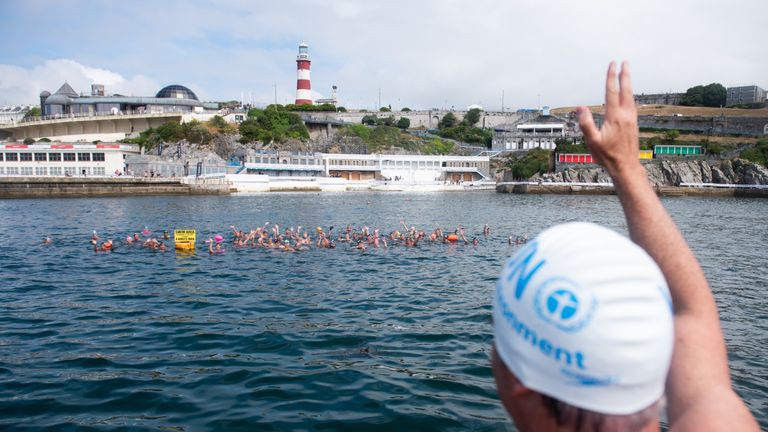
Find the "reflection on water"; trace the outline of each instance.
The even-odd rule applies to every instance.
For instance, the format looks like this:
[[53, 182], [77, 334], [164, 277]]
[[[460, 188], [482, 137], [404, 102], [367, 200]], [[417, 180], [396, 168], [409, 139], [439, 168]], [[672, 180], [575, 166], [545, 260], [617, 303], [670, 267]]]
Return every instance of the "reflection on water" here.
[[[626, 231], [616, 197], [522, 196], [485, 193], [402, 194], [346, 193], [342, 194], [275, 194], [223, 197], [159, 197], [115, 199], [17, 200], [0, 202], [0, 270], [0, 425], [149, 429], [166, 428], [196, 429], [505, 430], [510, 424], [497, 399], [488, 362], [491, 291], [500, 265], [517, 247], [507, 245], [507, 235], [534, 235], [552, 224], [584, 219]], [[664, 201], [703, 264], [718, 299], [736, 387], [764, 426], [768, 426], [768, 383], [764, 372], [766, 321], [766, 201], [755, 200], [674, 198]], [[255, 249], [232, 250], [221, 256], [208, 256], [201, 242], [197, 254], [155, 253], [136, 247], [120, 247], [112, 254], [94, 254], [87, 245], [91, 230], [118, 239], [148, 226], [156, 233], [176, 227], [198, 229], [198, 240], [227, 231], [230, 224], [253, 228], [268, 221], [286, 227], [372, 226], [387, 231], [400, 227], [400, 221], [426, 229], [464, 227], [481, 241], [479, 246], [423, 244], [414, 249], [399, 247], [362, 253], [348, 247], [291, 254]], [[38, 246], [45, 234], [54, 237], [53, 247]], [[493, 227], [490, 237], [481, 236], [484, 223]]]

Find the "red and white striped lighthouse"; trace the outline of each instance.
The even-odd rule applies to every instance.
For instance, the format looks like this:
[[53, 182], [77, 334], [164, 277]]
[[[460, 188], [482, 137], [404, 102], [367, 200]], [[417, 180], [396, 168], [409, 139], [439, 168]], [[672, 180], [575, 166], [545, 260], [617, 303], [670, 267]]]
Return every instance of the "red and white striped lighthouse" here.
[[297, 57], [297, 88], [295, 104], [298, 105], [312, 105], [313, 103], [311, 94], [310, 71], [310, 67], [311, 61], [308, 52], [308, 45], [303, 42], [299, 46], [299, 53]]

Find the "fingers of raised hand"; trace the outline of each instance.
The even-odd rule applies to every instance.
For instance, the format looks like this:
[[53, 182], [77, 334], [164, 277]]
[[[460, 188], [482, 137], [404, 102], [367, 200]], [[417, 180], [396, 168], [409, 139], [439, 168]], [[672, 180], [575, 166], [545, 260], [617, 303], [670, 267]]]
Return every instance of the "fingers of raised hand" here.
[[632, 90], [629, 66], [628, 62], [624, 61], [622, 64], [621, 71], [619, 76], [620, 94], [620, 101], [621, 105], [626, 107], [634, 105], [634, 98]]
[[609, 115], [611, 110], [619, 105], [620, 101], [619, 94], [619, 88], [617, 82], [616, 64], [612, 61], [609, 65], [606, 80], [606, 116]]
[[600, 137], [600, 132], [595, 124], [592, 114], [588, 108], [584, 106], [579, 106], [577, 109], [578, 120], [580, 128], [586, 139], [588, 143], [598, 141]]

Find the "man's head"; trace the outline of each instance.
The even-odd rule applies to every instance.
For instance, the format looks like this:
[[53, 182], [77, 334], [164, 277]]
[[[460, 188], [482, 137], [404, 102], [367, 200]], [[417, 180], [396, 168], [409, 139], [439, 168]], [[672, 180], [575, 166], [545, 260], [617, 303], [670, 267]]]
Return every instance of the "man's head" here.
[[495, 338], [494, 371], [500, 396], [519, 428], [534, 427], [543, 430], [541, 421], [548, 420], [544, 425], [568, 424], [580, 429], [586, 416], [605, 426], [619, 419], [627, 426], [656, 419], [658, 403], [662, 397], [673, 346], [673, 320], [669, 293], [663, 275], [653, 260], [639, 247], [626, 238], [608, 229], [587, 223], [570, 223], [548, 229], [522, 249], [506, 264], [497, 284], [494, 299], [494, 318]]

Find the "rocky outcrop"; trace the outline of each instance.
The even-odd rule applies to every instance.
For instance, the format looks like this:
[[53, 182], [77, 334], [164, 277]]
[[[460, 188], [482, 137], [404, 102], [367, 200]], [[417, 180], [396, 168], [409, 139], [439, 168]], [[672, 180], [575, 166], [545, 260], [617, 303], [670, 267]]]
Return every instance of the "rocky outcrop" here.
[[[652, 186], [677, 186], [683, 183], [708, 183], [754, 185], [768, 185], [768, 168], [743, 159], [734, 159], [732, 160], [659, 160], [644, 164]], [[571, 168], [558, 172], [532, 176], [531, 181], [552, 182], [566, 182], [609, 183], [611, 179], [602, 167], [575, 169]]]

